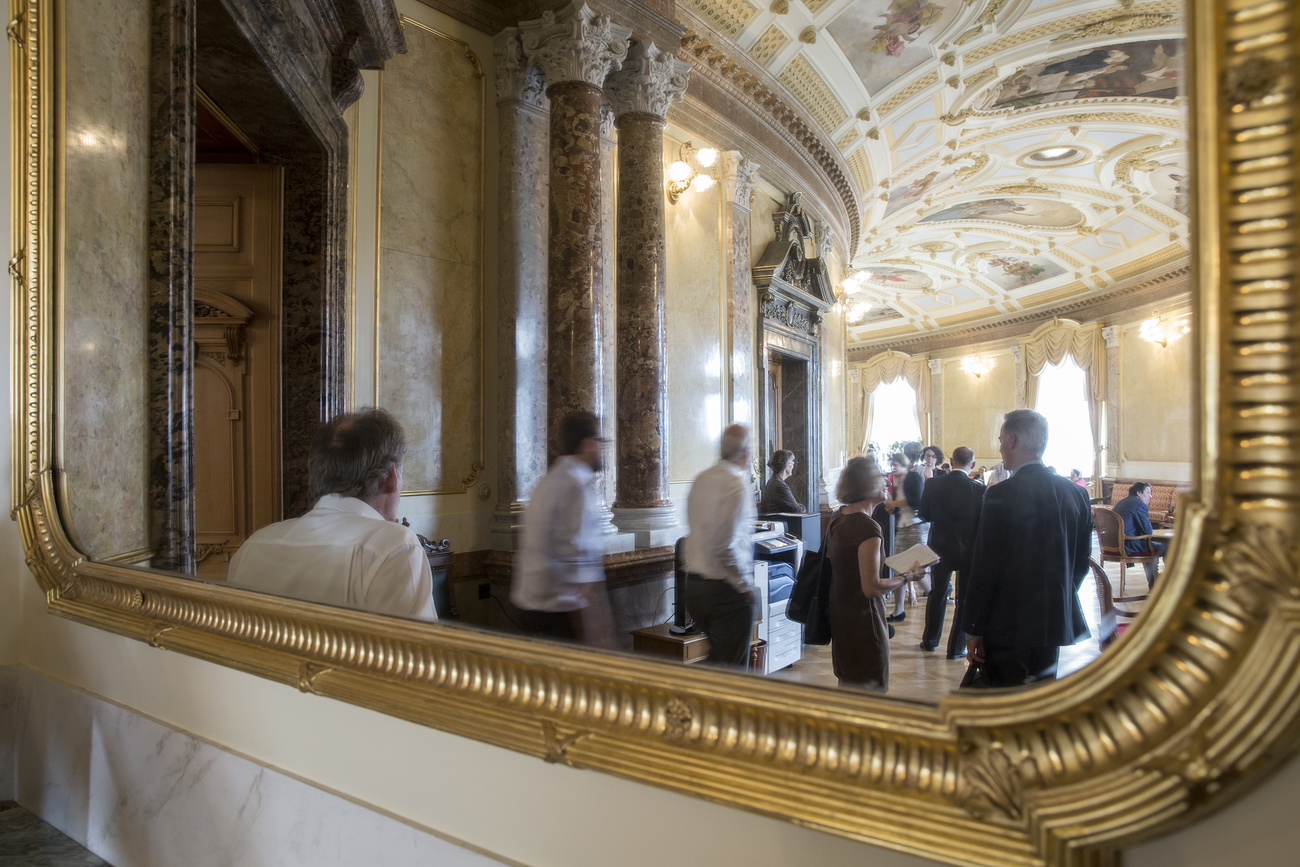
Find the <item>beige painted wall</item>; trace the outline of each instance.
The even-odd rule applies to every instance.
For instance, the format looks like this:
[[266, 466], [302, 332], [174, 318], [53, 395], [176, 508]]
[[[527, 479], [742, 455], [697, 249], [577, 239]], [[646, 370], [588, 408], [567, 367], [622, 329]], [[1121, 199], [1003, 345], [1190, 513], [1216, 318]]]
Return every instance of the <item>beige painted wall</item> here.
[[[666, 270], [669, 442], [669, 476], [674, 483], [690, 480], [715, 462], [725, 412], [724, 399], [728, 360], [723, 357], [721, 346], [725, 345], [726, 303], [724, 284], [721, 183], [704, 192], [688, 191], [674, 204], [666, 203]], [[683, 140], [665, 134], [664, 161], [667, 166], [677, 159]], [[697, 148], [714, 145], [697, 137], [690, 138]]]
[[1008, 351], [980, 353], [992, 362], [994, 368], [978, 377], [962, 371], [959, 358], [942, 358], [941, 406], [935, 408], [942, 416], [943, 442], [939, 444], [947, 456], [958, 446], [968, 446], [975, 451], [977, 465], [990, 466], [1000, 460], [997, 441], [1003, 415], [1016, 407], [1016, 379], [1014, 357]]
[[1193, 458], [1193, 416], [1190, 410], [1192, 393], [1192, 339], [1184, 337], [1163, 347], [1141, 339], [1139, 332], [1141, 323], [1136, 321], [1119, 326], [1120, 391], [1118, 404], [1120, 441], [1117, 445], [1120, 477], [1171, 480], [1191, 480], [1190, 463]]

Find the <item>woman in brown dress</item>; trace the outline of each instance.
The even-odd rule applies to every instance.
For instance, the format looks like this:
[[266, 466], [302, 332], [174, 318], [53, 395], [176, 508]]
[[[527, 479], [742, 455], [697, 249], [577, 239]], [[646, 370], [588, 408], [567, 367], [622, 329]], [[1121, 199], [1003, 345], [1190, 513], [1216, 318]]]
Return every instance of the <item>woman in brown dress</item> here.
[[854, 687], [884, 692], [888, 691], [889, 649], [883, 595], [903, 585], [921, 573], [882, 578], [885, 573], [881, 528], [869, 515], [885, 498], [885, 476], [873, 459], [858, 456], [849, 461], [840, 478], [837, 488], [837, 498], [843, 505], [827, 530], [827, 555], [830, 559], [832, 574], [829, 613], [831, 624], [833, 669], [842, 687]]

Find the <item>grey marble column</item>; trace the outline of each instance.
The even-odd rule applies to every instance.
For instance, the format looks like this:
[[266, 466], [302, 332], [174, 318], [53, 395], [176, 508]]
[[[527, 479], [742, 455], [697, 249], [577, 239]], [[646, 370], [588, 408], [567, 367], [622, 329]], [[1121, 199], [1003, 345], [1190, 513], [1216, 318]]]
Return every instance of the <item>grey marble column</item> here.
[[[603, 433], [610, 443], [604, 470], [601, 509], [607, 532], [617, 532], [609, 505], [615, 501], [618, 471], [616, 459], [619, 431], [616, 421], [617, 367], [616, 325], [617, 309], [615, 270], [615, 259], [617, 244], [615, 218], [615, 166], [618, 135], [614, 110], [606, 98], [601, 107], [601, 236], [602, 240], [601, 263], [603, 285], [601, 331], [602, 404], [598, 412], [603, 421]], [[608, 79], [605, 92], [608, 98]]]
[[547, 395], [548, 456], [558, 455], [558, 421], [573, 411], [601, 412], [603, 404], [601, 338], [603, 281], [601, 224], [600, 113], [605, 77], [626, 57], [629, 29], [615, 25], [586, 6], [574, 3], [557, 13], [548, 12], [540, 19], [522, 23], [519, 30], [524, 55], [545, 73], [551, 108], [549, 131], [549, 211]]
[[727, 359], [731, 370], [728, 421], [753, 425], [755, 400], [754, 389], [755, 375], [753, 293], [751, 273], [750, 230], [750, 197], [759, 178], [759, 165], [736, 150], [721, 154], [721, 173], [727, 214], [724, 220], [725, 248], [727, 252], [728, 334]]
[[498, 317], [498, 448], [497, 505], [490, 530], [492, 550], [513, 551], [522, 520], [523, 504], [546, 469], [546, 409], [547, 293], [546, 280], [547, 244], [549, 102], [544, 95], [545, 83], [541, 70], [527, 64], [521, 52], [517, 28], [510, 28], [497, 35], [494, 46], [499, 124]]
[[[1113, 478], [1119, 476], [1119, 460], [1120, 422], [1118, 410], [1120, 385], [1119, 354], [1120, 330], [1115, 326], [1104, 326], [1101, 331], [1105, 346], [1106, 380], [1104, 441], [1096, 445], [1100, 447], [1094, 470], [1094, 480], [1104, 475]], [[1096, 487], [1096, 493], [1100, 496], [1100, 488]]]
[[195, 13], [193, 0], [154, 0], [151, 28], [149, 147], [148, 365], [149, 543], [154, 551], [151, 567], [192, 574], [195, 570], [195, 535], [191, 345], [193, 333], [193, 279], [192, 210], [194, 190], [195, 42]]
[[690, 67], [648, 42], [634, 45], [622, 70], [611, 76], [605, 87], [616, 112], [619, 131], [617, 241], [617, 371], [618, 485], [613, 518], [621, 530], [634, 533], [638, 548], [672, 544], [676, 522], [669, 492], [666, 351], [666, 267], [663, 153], [663, 134], [668, 106], [685, 93]]
[[930, 374], [929, 414], [930, 424], [930, 436], [927, 443], [938, 445], [943, 449], [943, 414], [942, 410], [943, 388], [943, 368], [944, 364], [942, 359], [929, 359], [927, 363]]

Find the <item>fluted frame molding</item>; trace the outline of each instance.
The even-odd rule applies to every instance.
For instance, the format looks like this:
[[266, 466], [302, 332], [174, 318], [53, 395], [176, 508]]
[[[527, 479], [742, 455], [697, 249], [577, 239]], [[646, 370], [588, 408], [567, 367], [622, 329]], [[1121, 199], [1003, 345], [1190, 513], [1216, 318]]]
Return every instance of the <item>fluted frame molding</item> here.
[[603, 87], [609, 73], [619, 69], [627, 55], [631, 29], [614, 24], [608, 16], [598, 14], [584, 3], [580, 4], [576, 1], [557, 12], [547, 12], [539, 19], [523, 22], [518, 27], [522, 51], [529, 63], [541, 69], [549, 86], [569, 82], [582, 82], [598, 88]]
[[634, 113], [642, 113], [665, 119], [672, 103], [682, 99], [689, 83], [691, 66], [648, 41], [633, 43], [621, 68], [607, 77], [604, 90], [616, 117]]

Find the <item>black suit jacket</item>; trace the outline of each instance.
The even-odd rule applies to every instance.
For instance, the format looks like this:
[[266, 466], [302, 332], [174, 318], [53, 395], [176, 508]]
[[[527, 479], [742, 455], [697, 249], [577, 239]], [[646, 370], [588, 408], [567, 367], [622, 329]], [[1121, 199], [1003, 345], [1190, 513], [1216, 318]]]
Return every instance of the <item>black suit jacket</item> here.
[[1071, 645], [1089, 634], [1076, 592], [1089, 571], [1088, 561], [1091, 553], [1092, 519], [1087, 494], [1081, 487], [1047, 470], [1040, 462], [1021, 466], [1010, 479], [986, 490], [973, 559], [965, 590], [964, 632], [983, 637], [985, 646], [1023, 648]]
[[942, 557], [943, 564], [966, 576], [969, 572], [986, 487], [983, 483], [971, 480], [964, 472], [952, 472], [929, 480], [924, 487], [920, 512], [922, 520], [931, 524], [928, 545]]

